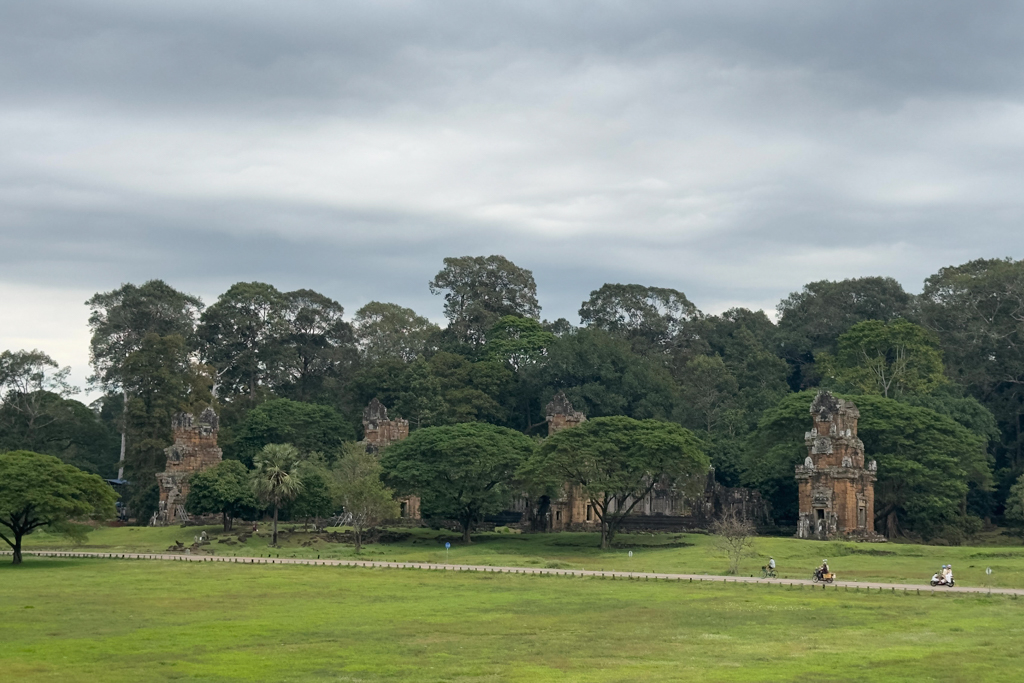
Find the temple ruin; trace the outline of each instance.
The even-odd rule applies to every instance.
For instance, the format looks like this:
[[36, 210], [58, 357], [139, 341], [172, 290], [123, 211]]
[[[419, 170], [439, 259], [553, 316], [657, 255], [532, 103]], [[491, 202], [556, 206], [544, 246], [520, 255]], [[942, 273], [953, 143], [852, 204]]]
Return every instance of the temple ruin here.
[[[546, 531], [556, 531], [591, 528], [599, 524], [599, 520], [588, 498], [584, 495], [580, 486], [566, 483], [563, 487], [562, 495], [558, 499], [546, 501], [548, 509], [544, 511]], [[545, 413], [549, 436], [567, 428], [572, 428], [585, 422], [586, 418], [582, 412], [575, 410], [564, 392], [558, 392], [546, 407]]]
[[[364, 431], [364, 437], [363, 442], [367, 451], [371, 453], [379, 453], [391, 444], [409, 438], [409, 421], [401, 418], [389, 419], [387, 413], [387, 408], [375, 397], [364, 410], [362, 423]], [[401, 511], [401, 517], [405, 519], [417, 520], [421, 519], [420, 508], [420, 498], [416, 496], [407, 496], [398, 499]]]
[[864, 540], [881, 540], [874, 528], [874, 485], [877, 467], [875, 461], [865, 462], [864, 444], [857, 436], [859, 411], [852, 401], [837, 398], [827, 391], [820, 391], [809, 407], [813, 425], [811, 431], [805, 433], [805, 442], [808, 452], [803, 464], [794, 468], [799, 490], [799, 516], [797, 537], [822, 540], [840, 538]]
[[192, 474], [212, 467], [222, 461], [222, 451], [217, 444], [219, 420], [214, 410], [209, 406], [202, 412], [197, 421], [191, 413], [178, 413], [172, 419], [173, 445], [165, 449], [166, 461], [166, 470], [156, 475], [159, 488], [159, 506], [149, 523], [155, 526], [163, 526], [174, 523], [191, 521], [184, 505], [189, 491], [188, 478]]

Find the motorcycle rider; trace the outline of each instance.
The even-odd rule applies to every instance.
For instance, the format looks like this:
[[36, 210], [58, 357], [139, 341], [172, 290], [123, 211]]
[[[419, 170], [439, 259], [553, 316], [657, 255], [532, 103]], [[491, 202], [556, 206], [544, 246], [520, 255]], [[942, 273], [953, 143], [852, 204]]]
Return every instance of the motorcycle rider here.
[[829, 568], [827, 559], [823, 559], [821, 566], [816, 570], [819, 578], [824, 579], [825, 575], [829, 573]]
[[947, 585], [952, 585], [953, 581], [953, 577], [951, 563], [945, 566], [943, 577]]

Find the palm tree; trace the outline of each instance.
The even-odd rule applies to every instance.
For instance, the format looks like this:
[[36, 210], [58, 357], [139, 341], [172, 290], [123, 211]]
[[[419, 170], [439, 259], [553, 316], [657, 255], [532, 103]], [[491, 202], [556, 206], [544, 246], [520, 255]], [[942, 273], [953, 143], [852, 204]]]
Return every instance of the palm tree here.
[[294, 499], [301, 491], [303, 487], [298, 471], [299, 467], [299, 454], [296, 448], [289, 444], [267, 444], [254, 459], [253, 486], [254, 492], [260, 501], [274, 507], [272, 546], [278, 546], [278, 515], [281, 505]]

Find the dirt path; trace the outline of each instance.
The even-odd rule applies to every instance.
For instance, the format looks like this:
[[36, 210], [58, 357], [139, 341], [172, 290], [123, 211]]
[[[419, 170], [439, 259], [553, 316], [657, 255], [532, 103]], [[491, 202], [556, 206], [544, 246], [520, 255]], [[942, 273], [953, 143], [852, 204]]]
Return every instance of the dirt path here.
[[[170, 553], [157, 554], [38, 551], [24, 551], [25, 556], [47, 557], [123, 559], [201, 562], [221, 562], [245, 564], [278, 564], [331, 566], [485, 572], [532, 575], [551, 575], [646, 580], [665, 580], [669, 581], [743, 583], [774, 585], [822, 586], [822, 589], [839, 587], [893, 592], [900, 591], [1016, 595], [1024, 595], [1024, 589], [971, 587], [935, 588], [925, 585], [867, 582], [848, 582], [840, 581], [826, 585], [815, 583], [810, 580], [788, 579], [767, 579], [708, 575], [563, 569], [399, 562], [289, 558], [210, 556]], [[0, 554], [11, 555], [9, 551]]]

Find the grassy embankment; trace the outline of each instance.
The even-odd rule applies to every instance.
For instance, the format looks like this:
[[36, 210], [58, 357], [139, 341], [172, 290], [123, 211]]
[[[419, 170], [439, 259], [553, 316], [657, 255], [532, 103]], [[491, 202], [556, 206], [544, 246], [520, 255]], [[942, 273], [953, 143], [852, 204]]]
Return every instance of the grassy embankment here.
[[[580, 533], [544, 534], [477, 534], [471, 546], [462, 545], [457, 534], [426, 529], [394, 530], [408, 536], [398, 542], [368, 545], [358, 556], [351, 545], [324, 541], [323, 535], [302, 533], [300, 525], [297, 532], [282, 534], [281, 548], [270, 548], [268, 534], [248, 538], [244, 543], [238, 542], [238, 534], [221, 534], [220, 527], [102, 528], [93, 531], [84, 545], [75, 546], [60, 538], [38, 533], [26, 538], [26, 549], [55, 549], [114, 552], [162, 552], [179, 540], [190, 546], [195, 535], [205, 528], [214, 541], [203, 550], [220, 555], [257, 555], [271, 553], [285, 557], [311, 557], [429, 562], [445, 562], [444, 541], [451, 541], [448, 562], [466, 564], [719, 574], [726, 572], [727, 560], [714, 549], [711, 537], [702, 534], [618, 535], [613, 551], [600, 551], [596, 534]], [[757, 575], [770, 554], [776, 558], [782, 578], [809, 578], [812, 569], [825, 557], [842, 580], [923, 583], [943, 564], [952, 562], [958, 582], [964, 585], [1024, 588], [1024, 549], [1021, 545], [997, 547], [945, 547], [903, 544], [866, 544], [804, 541], [787, 538], [755, 538], [756, 555], [741, 562], [741, 575]], [[991, 576], [984, 573], [987, 566], [993, 569]]]
[[359, 681], [783, 681], [1019, 681], [1019, 641], [1024, 629], [1024, 601], [1002, 596], [902, 594], [755, 585], [682, 583], [346, 568], [167, 563], [111, 560], [27, 559], [22, 567], [0, 566], [0, 679], [15, 681], [160, 681], [164, 680]]

